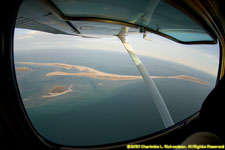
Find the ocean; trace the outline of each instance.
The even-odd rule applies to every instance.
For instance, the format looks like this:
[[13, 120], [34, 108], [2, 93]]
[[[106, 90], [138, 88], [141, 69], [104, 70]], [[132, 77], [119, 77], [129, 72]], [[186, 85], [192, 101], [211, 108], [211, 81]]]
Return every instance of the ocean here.
[[[70, 70], [57, 67], [28, 65], [15, 63], [15, 67], [27, 67], [32, 69], [32, 71], [23, 72], [17, 71], [16, 74], [20, 92], [27, 113], [34, 127], [41, 136], [53, 142], [64, 145], [75, 146], [85, 146], [107, 144], [129, 140], [154, 133], [165, 128], [158, 112], [155, 106], [143, 80], [127, 80], [121, 81], [107, 80], [78, 76], [57, 76], [45, 77], [46, 73], [54, 71], [77, 72], [77, 70]], [[182, 65], [150, 57], [140, 56], [140, 57], [150, 74], [156, 76], [164, 76], [187, 75], [199, 78], [208, 82], [208, 85], [201, 84], [179, 79], [153, 79], [166, 103], [173, 119], [176, 124], [200, 110], [203, 101], [215, 85], [216, 77], [201, 71]], [[15, 51], [15, 62], [63, 63], [88, 67], [107, 73], [123, 75], [140, 75], [127, 53], [123, 53], [83, 49], [79, 50], [65, 49], [53, 49], [55, 50]], [[42, 96], [47, 94], [54, 86], [67, 86], [73, 85], [72, 90], [74, 91], [56, 97], [44, 98]]]

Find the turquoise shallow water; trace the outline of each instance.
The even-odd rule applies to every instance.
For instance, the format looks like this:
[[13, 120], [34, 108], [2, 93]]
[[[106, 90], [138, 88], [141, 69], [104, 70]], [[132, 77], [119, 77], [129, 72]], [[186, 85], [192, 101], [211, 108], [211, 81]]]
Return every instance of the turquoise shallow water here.
[[[76, 70], [69, 70], [53, 67], [22, 65], [16, 64], [16, 66], [25, 66], [31, 68], [32, 72], [17, 72], [17, 77], [22, 98], [23, 98], [25, 107], [35, 129], [44, 137], [54, 142], [65, 145], [74, 145], [78, 146], [106, 144], [132, 139], [153, 133], [164, 128], [160, 117], [151, 97], [147, 91], [143, 80], [125, 81], [115, 81], [87, 78], [89, 77], [60, 76], [46, 77], [45, 74], [52, 71], [63, 71], [76, 72]], [[200, 78], [209, 82], [209, 85], [203, 85], [184, 80], [172, 79], [154, 79], [154, 80], [162, 95], [174, 120], [176, 123], [186, 118], [199, 110], [203, 101], [215, 84], [215, 77], [188, 67], [152, 58], [145, 57], [141, 57], [147, 69], [151, 70], [152, 75], [170, 76], [171, 75], [191, 75]], [[15, 53], [15, 61], [50, 62], [57, 62], [91, 67], [99, 70], [103, 72], [128, 75], [138, 75], [137, 70], [128, 56], [124, 53], [118, 53], [94, 51], [55, 50], [53, 54], [51, 50], [43, 52], [39, 51]], [[73, 85], [72, 92], [57, 97], [49, 98], [41, 98], [41, 96], [46, 95], [51, 88], [60, 85]]]

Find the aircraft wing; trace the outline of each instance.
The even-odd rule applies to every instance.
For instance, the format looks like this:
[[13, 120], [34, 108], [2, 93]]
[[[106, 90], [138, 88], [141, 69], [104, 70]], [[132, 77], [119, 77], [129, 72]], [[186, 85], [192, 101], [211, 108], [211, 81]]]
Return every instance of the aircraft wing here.
[[65, 34], [85, 37], [88, 38], [99, 38], [104, 37], [117, 36], [124, 26], [130, 27], [126, 35], [131, 34], [135, 34], [139, 32], [144, 32], [148, 31], [165, 37], [177, 42], [185, 44], [213, 44], [217, 42], [214, 36], [206, 31], [205, 28], [194, 21], [182, 12], [168, 4], [167, 2], [160, 0], [146, 0], [142, 1], [136, 0], [125, 0], [121, 1], [109, 0], [68, 0], [64, 1], [56, 0], [24, 0], [22, 4], [17, 17], [16, 26], [18, 28], [30, 29], [57, 34]]
[[[63, 34], [81, 36], [87, 38], [93, 38], [104, 37], [113, 36], [117, 35], [120, 31], [122, 29], [123, 25], [113, 24], [100, 22], [98, 21], [71, 21], [65, 20], [56, 15], [49, 5], [49, 3], [47, 2], [36, 0], [25, 0], [22, 4], [17, 17], [16, 23], [16, 27], [19, 28], [35, 30], [42, 31], [50, 33], [59, 34]], [[140, 31], [137, 29], [133, 29], [128, 32], [131, 33], [137, 33]]]
[[32, 0], [24, 0], [24, 2], [22, 3], [20, 8], [18, 14], [16, 22], [16, 27], [19, 28], [35, 30], [47, 32], [57, 34], [70, 34], [68, 35], [78, 34], [78, 32], [73, 29], [66, 21], [60, 20], [57, 16], [53, 15], [49, 8], [42, 2], [44, 1]]

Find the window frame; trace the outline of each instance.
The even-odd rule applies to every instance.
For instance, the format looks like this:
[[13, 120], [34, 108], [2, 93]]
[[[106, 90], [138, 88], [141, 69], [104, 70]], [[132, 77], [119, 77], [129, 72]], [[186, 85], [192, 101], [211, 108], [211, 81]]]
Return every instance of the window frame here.
[[[201, 17], [195, 17], [188, 11], [178, 6], [176, 3], [169, 0], [170, 1], [166, 1], [166, 2], [179, 10], [185, 14], [192, 19], [206, 31], [213, 40], [214, 41], [195, 41], [187, 42], [181, 41], [173, 37], [158, 31], [149, 28], [143, 27], [142, 28], [143, 31], [147, 31], [161, 36], [171, 40], [178, 43], [183, 44], [188, 44], [186, 45], [195, 44], [215, 44], [217, 43], [217, 39], [215, 35], [209, 27], [201, 23], [203, 21]], [[78, 33], [80, 32], [68, 21], [88, 21], [101, 22], [106, 23], [123, 25], [129, 27], [137, 28], [141, 26], [134, 24], [126, 22], [115, 20], [102, 18], [92, 17], [73, 17], [64, 15], [51, 0], [45, 0], [45, 4], [51, 9], [54, 14], [62, 20], [64, 20], [71, 28], [76, 29], [74, 30]]]
[[[73, 149], [77, 148], [90, 149], [111, 149], [126, 148], [126, 145], [132, 143], [132, 144], [151, 143], [159, 144], [167, 142], [168, 143], [177, 143], [185, 138], [189, 133], [184, 131], [191, 128], [186, 126], [188, 125], [192, 126], [197, 120], [199, 116], [199, 112], [182, 121], [178, 123], [173, 126], [155, 133], [136, 139], [121, 142], [117, 143], [98, 146], [76, 147], [64, 147], [63, 145], [59, 145], [49, 141], [40, 135], [38, 133], [31, 124], [21, 100], [21, 98], [16, 79], [15, 66], [14, 67], [13, 47], [15, 23], [18, 11], [22, 2], [22, 0], [16, 2], [12, 1], [14, 4], [6, 5], [11, 9], [8, 10], [7, 19], [4, 20], [4, 28], [1, 29], [0, 39], [2, 44], [1, 48], [1, 63], [2, 75], [1, 80], [3, 84], [4, 88], [2, 91], [1, 101], [0, 106], [1, 110], [0, 115], [4, 119], [5, 123], [4, 124], [8, 127], [7, 132], [9, 132], [11, 137], [22, 147], [40, 149]], [[218, 77], [217, 82], [221, 79], [223, 74], [220, 72], [224, 72], [224, 65], [221, 63], [224, 61], [224, 57], [223, 53], [224, 45], [220, 43], [220, 60], [218, 73]], [[175, 142], [170, 138], [177, 134], [183, 134], [180, 139], [176, 139], [177, 141]], [[201, 23], [207, 26], [202, 19], [200, 19]], [[207, 27], [208, 31], [213, 31], [208, 27]], [[195, 19], [200, 18], [198, 14]], [[191, 8], [191, 12], [195, 14]], [[196, 131], [194, 128], [192, 132]], [[181, 7], [181, 5], [177, 7]], [[218, 39], [221, 40], [221, 38]]]

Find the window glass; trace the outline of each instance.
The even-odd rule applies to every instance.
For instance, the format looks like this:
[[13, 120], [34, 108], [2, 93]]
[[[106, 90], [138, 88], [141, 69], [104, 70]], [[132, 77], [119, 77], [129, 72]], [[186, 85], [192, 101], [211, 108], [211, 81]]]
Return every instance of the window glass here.
[[65, 1], [57, 0], [51, 0], [55, 7], [66, 17], [73, 18], [80, 17], [84, 17], [108, 19], [116, 20], [133, 24], [139, 25], [143, 27], [149, 28], [155, 31], [160, 32], [172, 37], [177, 40], [184, 42], [209, 41], [214, 41], [210, 35], [197, 23], [189, 17], [179, 10], [162, 0], [142, 0], [141, 2], [138, 0], [125, 0], [121, 1], [109, 0], [87, 0], [83, 1], [77, 0], [69, 0]]
[[[133, 139], [159, 131], [165, 128], [158, 110], [138, 70], [120, 40], [116, 37], [100, 38], [101, 39], [89, 38], [85, 38], [68, 35], [57, 35], [33, 30], [15, 29], [14, 44], [14, 60], [18, 85], [21, 97], [27, 113], [35, 129], [44, 137], [51, 141], [59, 144], [77, 146], [85, 146], [106, 144], [124, 141]], [[139, 33], [126, 36], [126, 38], [130, 45], [135, 51], [150, 75], [164, 100], [174, 122], [177, 123], [181, 121], [200, 110], [201, 104], [209, 93], [214, 87], [216, 82], [219, 60], [219, 48], [218, 44], [210, 45], [182, 45], [153, 34], [148, 33], [146, 37], [152, 41], [143, 39], [143, 34]]]

